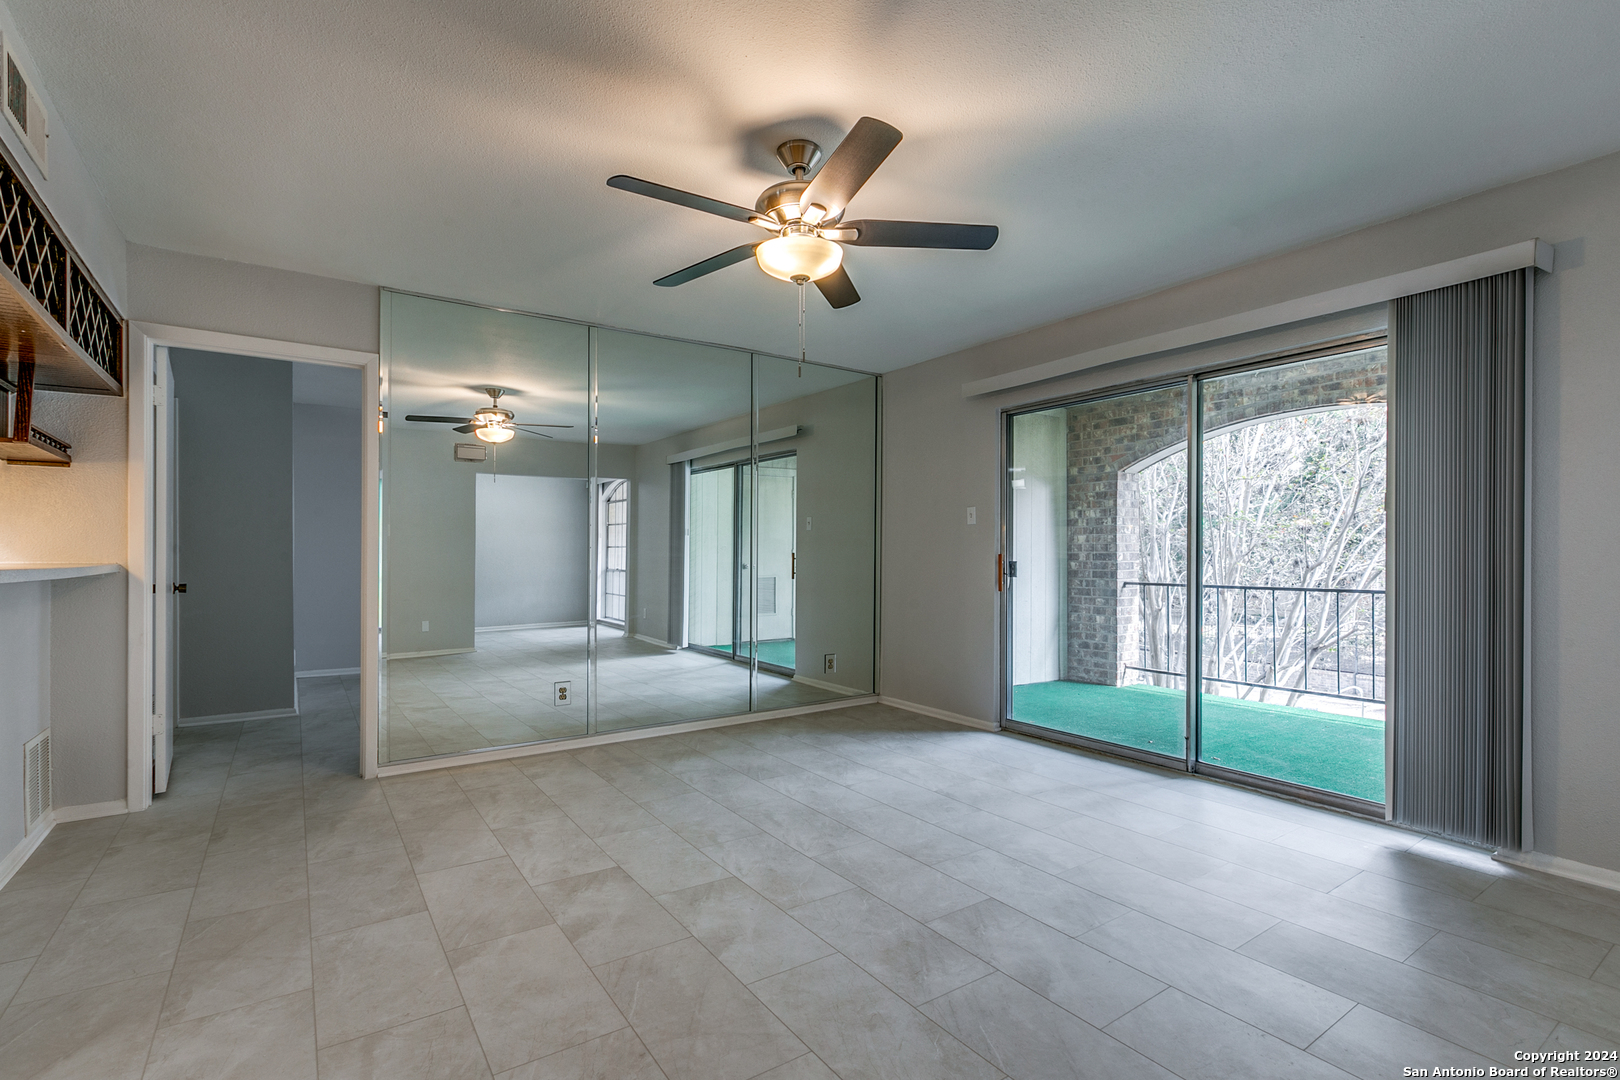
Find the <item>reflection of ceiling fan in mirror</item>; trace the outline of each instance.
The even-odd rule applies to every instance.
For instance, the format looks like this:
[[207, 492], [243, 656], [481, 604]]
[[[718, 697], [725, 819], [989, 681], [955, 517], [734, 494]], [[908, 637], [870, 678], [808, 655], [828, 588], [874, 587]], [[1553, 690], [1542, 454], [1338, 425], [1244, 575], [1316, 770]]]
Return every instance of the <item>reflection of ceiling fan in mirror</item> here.
[[513, 411], [499, 407], [498, 402], [505, 390], [487, 386], [483, 392], [491, 396], [491, 405], [479, 408], [471, 418], [412, 414], [405, 417], [406, 421], [457, 424], [452, 430], [462, 434], [471, 433], [484, 442], [498, 444], [510, 441], [520, 431], [549, 439], [555, 437], [530, 428], [571, 428], [575, 425], [516, 423]]
[[847, 204], [901, 141], [901, 132], [880, 120], [863, 116], [812, 177], [807, 177], [822, 155], [821, 147], [806, 139], [790, 139], [777, 147], [777, 157], [794, 178], [765, 188], [752, 210], [626, 175], [615, 175], [606, 182], [612, 187], [761, 227], [778, 235], [771, 239], [744, 244], [657, 280], [655, 286], [673, 287], [753, 257], [766, 274], [801, 285], [812, 280], [834, 309], [850, 306], [861, 299], [842, 263], [844, 246], [988, 250], [998, 240], [997, 226], [889, 220], [842, 220]]

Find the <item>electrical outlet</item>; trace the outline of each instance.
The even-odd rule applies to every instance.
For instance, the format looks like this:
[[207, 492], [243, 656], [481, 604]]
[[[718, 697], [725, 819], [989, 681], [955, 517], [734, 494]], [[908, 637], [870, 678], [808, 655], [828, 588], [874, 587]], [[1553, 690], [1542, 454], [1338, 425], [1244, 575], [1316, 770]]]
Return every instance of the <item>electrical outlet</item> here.
[[824, 673], [836, 673], [837, 669], [837, 660], [835, 652], [824, 655]]
[[554, 683], [554, 707], [568, 707], [572, 702], [571, 681], [559, 681]]
[[968, 507], [966, 510], [966, 519], [968, 525], [976, 525], [977, 515], [977, 507]]
[[428, 620], [423, 620], [421, 626], [421, 631], [425, 633], [429, 632], [429, 628], [430, 624]]

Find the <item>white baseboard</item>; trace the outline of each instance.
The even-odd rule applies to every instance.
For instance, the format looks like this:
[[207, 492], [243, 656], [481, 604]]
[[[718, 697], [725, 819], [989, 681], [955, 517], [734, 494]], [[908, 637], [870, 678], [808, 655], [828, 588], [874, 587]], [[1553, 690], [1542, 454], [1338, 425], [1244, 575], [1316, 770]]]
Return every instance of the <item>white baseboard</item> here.
[[587, 623], [580, 621], [562, 621], [558, 622], [547, 622], [490, 626], [475, 626], [476, 633], [562, 628], [572, 628], [585, 627]]
[[349, 676], [361, 674], [361, 668], [355, 667], [353, 668], [325, 669], [302, 671], [295, 671], [295, 679], [340, 676]]
[[810, 678], [797, 674], [792, 677], [793, 682], [800, 683], [820, 689], [838, 693], [847, 696], [871, 696], [870, 692], [860, 691], [849, 687]]
[[1494, 861], [1576, 881], [1606, 889], [1620, 891], [1620, 871], [1612, 870], [1538, 852], [1499, 850], [1492, 855]]
[[769, 711], [630, 729], [596, 735], [560, 739], [547, 742], [461, 754], [393, 765], [379, 765], [377, 775], [384, 778], [475, 764], [535, 756], [613, 743], [624, 742], [783, 718], [845, 708], [855, 705], [875, 703], [879, 700], [874, 694], [860, 697]]
[[128, 812], [127, 800], [121, 799], [105, 802], [53, 808], [54, 823], [61, 823], [120, 815]]
[[391, 653], [383, 655], [382, 660], [421, 658], [471, 653], [477, 650], [473, 647], [447, 649]]
[[673, 650], [677, 647], [662, 639], [655, 638], [644, 634], [637, 633], [632, 635], [634, 639], [664, 649]]
[[988, 731], [1001, 731], [999, 724], [888, 696], [880, 696], [879, 703], [902, 709], [963, 726]]
[[238, 713], [220, 714], [191, 718], [180, 719], [176, 721], [177, 727], [193, 727], [220, 724], [297, 717], [299, 713], [296, 707], [289, 709], [277, 709]]
[[0, 890], [6, 885], [51, 832], [54, 825], [53, 817], [47, 815], [46, 819], [36, 829], [17, 844], [0, 862]]

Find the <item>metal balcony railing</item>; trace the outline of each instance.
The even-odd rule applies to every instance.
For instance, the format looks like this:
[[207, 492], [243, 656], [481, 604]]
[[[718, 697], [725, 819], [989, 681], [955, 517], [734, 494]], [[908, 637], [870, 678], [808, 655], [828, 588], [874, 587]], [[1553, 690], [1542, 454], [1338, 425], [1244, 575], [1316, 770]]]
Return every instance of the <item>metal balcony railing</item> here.
[[[1243, 585], [1206, 585], [1202, 590], [1200, 629], [1203, 662], [1202, 681], [1256, 690], [1287, 692], [1290, 705], [1298, 695], [1339, 698], [1367, 704], [1384, 703], [1385, 594], [1383, 590]], [[1131, 581], [1120, 584], [1139, 663], [1125, 665], [1126, 670], [1186, 680], [1186, 583]], [[1128, 656], [1133, 646], [1125, 639], [1121, 651]]]

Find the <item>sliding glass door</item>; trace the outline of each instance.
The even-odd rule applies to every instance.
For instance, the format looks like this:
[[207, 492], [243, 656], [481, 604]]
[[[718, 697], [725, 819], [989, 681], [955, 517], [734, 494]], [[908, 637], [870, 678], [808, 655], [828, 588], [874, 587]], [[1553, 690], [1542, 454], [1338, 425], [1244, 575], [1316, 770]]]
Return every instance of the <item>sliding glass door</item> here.
[[1202, 689], [1198, 761], [1217, 768], [1375, 803], [1384, 802], [1385, 644], [1385, 476], [1387, 443], [1385, 350], [1380, 347], [1206, 379], [1200, 383], [1202, 591], [1200, 638]]
[[[688, 484], [692, 528], [689, 541], [690, 589], [688, 640], [689, 646], [748, 662], [756, 641], [760, 667], [790, 677], [795, 672], [794, 587], [795, 580], [796, 454], [789, 454], [761, 460], [757, 466], [742, 462], [693, 470]], [[751, 528], [757, 509], [759, 528]]]
[[1295, 361], [1209, 374], [1008, 416], [1005, 587], [1008, 688], [1005, 717], [1010, 728], [1363, 809], [1384, 802], [1384, 592], [1385, 350], [1364, 345]]
[[1011, 587], [1011, 713], [1015, 723], [1122, 748], [1156, 759], [1184, 760], [1186, 721], [1186, 388], [1180, 384], [1012, 416], [1010, 436], [1010, 554], [1006, 578]]

